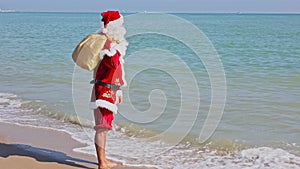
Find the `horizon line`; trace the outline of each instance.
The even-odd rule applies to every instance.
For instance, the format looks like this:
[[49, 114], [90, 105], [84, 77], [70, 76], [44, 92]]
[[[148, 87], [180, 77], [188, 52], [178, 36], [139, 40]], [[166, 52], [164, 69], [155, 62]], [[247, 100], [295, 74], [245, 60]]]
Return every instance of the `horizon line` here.
[[[122, 13], [127, 13], [131, 14], [132, 13], [147, 13], [151, 14], [152, 13], [157, 13], [174, 14], [300, 14], [300, 12], [245, 12], [239, 11], [233, 12], [224, 12], [210, 11], [206, 12], [196, 11], [131, 11], [119, 10], [121, 14]], [[97, 11], [26, 11], [10, 10], [6, 10], [0, 9], [0, 13], [40, 13], [101, 13]], [[6, 11], [8, 11], [9, 12], [5, 12]], [[1, 12], [2, 11], [4, 11], [4, 12]]]

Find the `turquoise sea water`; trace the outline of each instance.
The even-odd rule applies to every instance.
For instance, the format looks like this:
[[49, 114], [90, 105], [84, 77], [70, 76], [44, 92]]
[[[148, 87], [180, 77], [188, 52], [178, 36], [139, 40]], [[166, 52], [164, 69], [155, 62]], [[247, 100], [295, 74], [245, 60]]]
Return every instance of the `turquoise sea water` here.
[[[220, 56], [225, 71], [227, 86], [227, 98], [224, 113], [221, 121], [212, 139], [218, 145], [235, 150], [233, 142], [237, 142], [243, 146], [280, 148], [294, 154], [300, 154], [299, 142], [300, 138], [300, 34], [300, 15], [246, 15], [224, 14], [174, 14], [192, 23], [202, 30], [212, 43]], [[99, 26], [99, 14], [93, 13], [0, 13], [0, 30], [1, 34], [0, 43], [0, 65], [1, 121], [13, 122], [28, 125], [41, 125], [25, 119], [37, 119], [50, 118], [43, 127], [57, 128], [57, 123], [53, 118], [64, 119], [66, 127], [57, 129], [70, 131], [73, 126], [66, 125], [70, 121], [74, 122], [75, 113], [72, 96], [72, 81], [74, 65], [71, 56], [73, 49], [84, 36], [97, 30]], [[166, 96], [168, 100], [164, 113], [159, 119], [147, 124], [132, 123], [117, 114], [115, 124], [123, 128], [119, 131], [127, 130], [127, 134], [139, 137], [140, 130], [158, 133], [167, 129], [177, 117], [180, 106], [180, 93], [174, 79], [165, 72], [152, 69], [136, 75], [136, 80], [132, 82], [131, 101], [138, 110], [147, 110], [149, 106], [148, 98], [150, 91], [157, 88], [166, 92]], [[210, 85], [208, 76], [203, 65], [188, 48], [170, 38], [157, 35], [142, 35], [128, 38], [130, 44], [125, 58], [141, 48], [152, 47], [159, 48], [176, 52], [187, 64], [191, 70], [195, 73], [201, 96], [201, 104], [198, 116], [192, 129], [187, 138], [187, 142], [195, 142], [195, 139], [200, 132], [210, 104]], [[163, 168], [174, 168], [175, 164], [163, 165], [164, 161], [158, 162], [149, 161], [145, 160], [137, 163], [157, 165]], [[202, 162], [192, 161], [177, 161], [187, 168], [202, 166]], [[280, 152], [263, 149], [257, 149], [253, 152], [278, 154], [275, 158], [280, 158]], [[122, 137], [117, 131], [111, 137], [112, 141], [118, 142], [112, 138]], [[11, 106], [19, 99], [20, 105]], [[300, 167], [300, 163], [298, 160], [294, 168]], [[123, 160], [134, 163], [134, 160], [126, 159]], [[126, 104], [120, 110], [126, 111]], [[135, 69], [135, 67], [126, 67], [126, 69]], [[88, 149], [83, 151], [88, 153], [92, 151]], [[150, 150], [155, 146], [148, 145]], [[110, 156], [114, 156], [113, 149]], [[162, 65], [167, 63], [157, 62]], [[82, 137], [81, 141], [87, 141]], [[24, 114], [24, 118], [19, 117]]]

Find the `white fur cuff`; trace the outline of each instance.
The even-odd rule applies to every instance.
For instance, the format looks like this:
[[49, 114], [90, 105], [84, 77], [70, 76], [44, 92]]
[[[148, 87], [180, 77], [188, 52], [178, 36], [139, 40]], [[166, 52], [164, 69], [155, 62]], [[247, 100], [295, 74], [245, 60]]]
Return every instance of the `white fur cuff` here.
[[123, 90], [117, 90], [116, 95], [117, 99], [120, 95], [122, 97], [123, 96], [122, 91]]

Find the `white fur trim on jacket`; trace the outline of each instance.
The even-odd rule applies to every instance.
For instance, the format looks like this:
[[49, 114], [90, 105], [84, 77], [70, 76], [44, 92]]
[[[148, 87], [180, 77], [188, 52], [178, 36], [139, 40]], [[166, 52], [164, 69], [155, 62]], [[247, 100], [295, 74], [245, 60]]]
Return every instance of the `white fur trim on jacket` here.
[[117, 50], [119, 51], [122, 56], [124, 56], [125, 55], [126, 47], [123, 47], [123, 46], [116, 43], [111, 43], [111, 48], [109, 49], [105, 49], [100, 52], [100, 57], [104, 57], [102, 56], [106, 55], [110, 57], [114, 56], [116, 54]]
[[123, 96], [121, 88], [120, 90], [117, 90], [116, 92], [116, 96], [117, 100], [116, 98], [116, 104], [119, 104], [119, 96], [123, 97], [121, 96]]
[[117, 51], [116, 50], [111, 48], [110, 50], [106, 49], [102, 50], [100, 53], [100, 57], [103, 58], [105, 54], [106, 55], [110, 57], [114, 56], [115, 55]]
[[122, 90], [117, 90], [116, 93], [116, 94], [117, 99], [120, 95], [122, 98], [123, 95]]
[[121, 55], [120, 60], [119, 58], [122, 68], [122, 79], [124, 84], [121, 86], [126, 87], [127, 85], [127, 80], [126, 82], [125, 77], [124, 64], [124, 60], [122, 56]]
[[89, 104], [90, 109], [97, 109], [99, 107], [105, 108], [111, 111], [116, 114], [117, 114], [118, 108], [116, 105], [109, 102], [105, 100], [97, 100], [94, 102], [90, 102], [90, 106]]

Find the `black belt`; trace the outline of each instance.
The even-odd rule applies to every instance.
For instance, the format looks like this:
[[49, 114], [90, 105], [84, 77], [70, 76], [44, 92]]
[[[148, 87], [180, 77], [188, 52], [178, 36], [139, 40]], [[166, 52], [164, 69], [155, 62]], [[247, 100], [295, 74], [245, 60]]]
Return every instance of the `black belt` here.
[[105, 87], [110, 88], [114, 91], [118, 91], [116, 90], [120, 89], [120, 86], [115, 85], [106, 83], [96, 80], [93, 80], [89, 83], [91, 84], [95, 84], [100, 85]]

